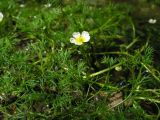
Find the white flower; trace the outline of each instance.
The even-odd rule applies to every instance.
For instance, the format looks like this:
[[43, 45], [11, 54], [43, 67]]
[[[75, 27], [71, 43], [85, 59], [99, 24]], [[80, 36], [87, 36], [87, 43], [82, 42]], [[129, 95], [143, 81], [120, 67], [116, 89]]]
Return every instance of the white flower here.
[[151, 24], [154, 24], [158, 21], [155, 19], [150, 19], [147, 21]]
[[74, 37], [70, 38], [70, 42], [75, 44], [76, 45], [81, 45], [85, 42], [88, 42], [90, 40], [90, 36], [88, 32], [87, 31], [83, 31], [81, 35], [79, 32], [75, 32], [72, 34], [73, 36]]
[[20, 4], [20, 7], [23, 8], [26, 6], [24, 4]]
[[52, 4], [50, 3], [46, 4], [43, 6], [47, 8], [51, 7]]
[[122, 66], [118, 66], [116, 67], [115, 68], [116, 71], [121, 71], [122, 70]]
[[0, 14], [0, 23], [3, 19], [3, 15], [1, 11]]

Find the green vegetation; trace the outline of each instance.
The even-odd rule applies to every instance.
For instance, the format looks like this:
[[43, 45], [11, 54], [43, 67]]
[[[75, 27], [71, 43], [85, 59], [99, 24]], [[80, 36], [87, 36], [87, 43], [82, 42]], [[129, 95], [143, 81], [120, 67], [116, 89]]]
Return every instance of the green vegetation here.
[[[27, 2], [20, 0], [0, 0], [0, 10], [4, 15], [3, 19], [0, 23], [0, 119], [19, 120], [17, 119], [38, 120], [71, 120], [69, 119], [78, 120], [157, 120], [160, 116], [160, 64], [159, 60], [160, 56], [160, 25], [158, 15], [156, 12], [147, 16], [143, 10], [144, 14], [140, 11], [142, 3], [158, 10], [159, 0], [148, 2], [145, 0], [136, 6], [128, 3], [123, 3], [105, 2], [105, 4], [93, 4], [84, 0], [74, 0], [70, 3], [69, 0], [51, 0], [47, 1], [39, 0], [31, 0]], [[79, 46], [69, 42], [73, 32], [89, 31], [91, 37], [90, 41]], [[155, 24], [147, 23], [150, 18], [157, 19]]]

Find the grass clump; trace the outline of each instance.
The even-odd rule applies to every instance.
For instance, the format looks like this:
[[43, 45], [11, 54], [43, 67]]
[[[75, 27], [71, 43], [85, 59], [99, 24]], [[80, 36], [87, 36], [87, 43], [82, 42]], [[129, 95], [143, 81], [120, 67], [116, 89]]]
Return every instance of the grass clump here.
[[[96, 5], [86, 1], [74, 1], [70, 3], [66, 1], [50, 1], [32, 0], [27, 2], [23, 1], [2, 0], [0, 3], [0, 9], [4, 16], [3, 20], [0, 23], [0, 99], [0, 118], [4, 119], [78, 119], [80, 120], [85, 119], [119, 120], [130, 119], [138, 120], [143, 119], [158, 119], [160, 114], [159, 108], [160, 102], [160, 91], [159, 87], [160, 79], [158, 56], [160, 56], [158, 47], [159, 35], [159, 23], [150, 24], [145, 19], [141, 19], [133, 13], [135, 8], [130, 4], [126, 3], [117, 4], [109, 3]], [[69, 40], [74, 32], [81, 32], [88, 31], [90, 35], [90, 41], [79, 46], [71, 44]]]

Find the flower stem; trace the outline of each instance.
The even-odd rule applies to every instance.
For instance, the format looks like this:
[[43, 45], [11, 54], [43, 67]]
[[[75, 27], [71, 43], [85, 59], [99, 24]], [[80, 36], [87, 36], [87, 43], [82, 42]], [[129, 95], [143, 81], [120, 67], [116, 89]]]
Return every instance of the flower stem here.
[[99, 53], [93, 53], [99, 55], [108, 54], [112, 54], [123, 55], [132, 56], [126, 52], [103, 52]]
[[135, 39], [127, 46], [126, 47], [127, 50], [133, 46], [138, 40], [137, 38]]
[[160, 80], [148, 67], [143, 63], [141, 63], [144, 68], [154, 77], [157, 81], [160, 81]]
[[101, 74], [111, 70], [120, 65], [121, 65], [121, 63], [117, 63], [119, 64], [113, 65], [113, 66], [102, 70], [95, 73], [89, 75], [89, 77], [94, 77]]

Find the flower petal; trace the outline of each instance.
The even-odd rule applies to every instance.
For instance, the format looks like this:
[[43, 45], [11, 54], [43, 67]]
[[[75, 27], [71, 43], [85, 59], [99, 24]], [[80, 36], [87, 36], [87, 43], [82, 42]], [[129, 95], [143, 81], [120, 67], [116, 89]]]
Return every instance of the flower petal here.
[[74, 32], [73, 35], [74, 38], [76, 38], [80, 36], [80, 33], [78, 32]]
[[70, 42], [73, 43], [75, 43], [75, 38], [70, 38]]
[[87, 31], [83, 31], [82, 33], [82, 37], [86, 38], [85, 39], [85, 41], [83, 42], [88, 42], [90, 40], [90, 36], [88, 32]]
[[155, 19], [150, 19], [147, 21], [151, 24], [154, 24], [158, 21]]

